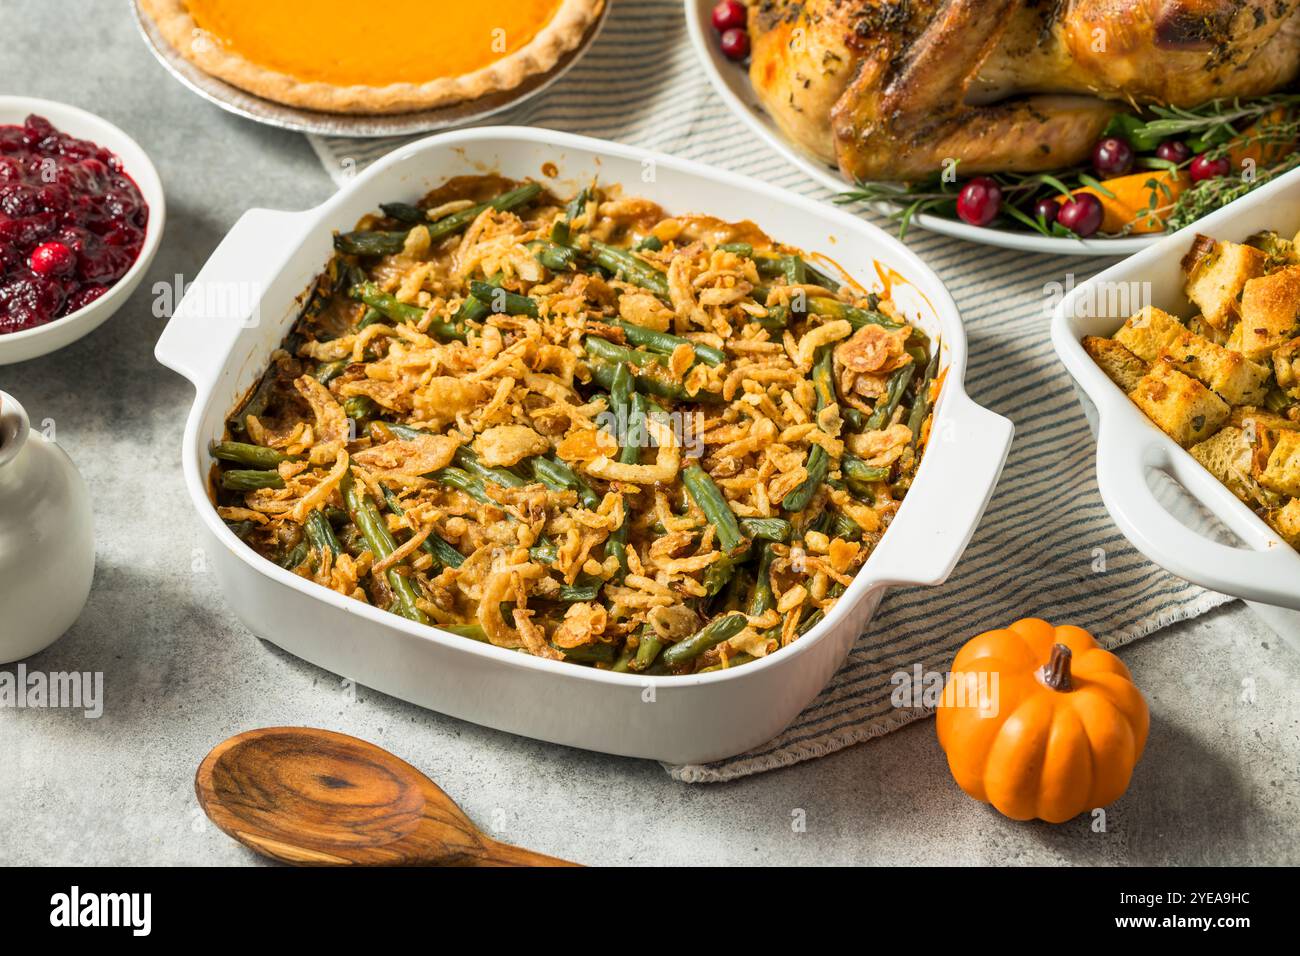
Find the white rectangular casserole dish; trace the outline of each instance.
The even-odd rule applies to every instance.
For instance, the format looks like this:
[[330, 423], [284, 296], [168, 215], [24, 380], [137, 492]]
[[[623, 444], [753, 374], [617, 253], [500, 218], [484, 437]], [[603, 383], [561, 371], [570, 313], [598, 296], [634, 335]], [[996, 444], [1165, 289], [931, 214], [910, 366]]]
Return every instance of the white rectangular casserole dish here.
[[[1300, 611], [1300, 556], [1226, 487], [1147, 417], [1083, 350], [1084, 336], [1111, 336], [1131, 314], [1148, 303], [1184, 319], [1195, 311], [1183, 294], [1184, 278], [1180, 263], [1197, 233], [1237, 243], [1260, 231], [1273, 230], [1290, 237], [1300, 226], [1300, 171], [1290, 172], [1074, 288], [1057, 306], [1052, 321], [1053, 344], [1080, 391], [1086, 411], [1096, 410], [1098, 488], [1109, 512], [1132, 545], [1158, 565], [1195, 584], [1254, 602]], [[1163, 472], [1234, 533], [1245, 547], [1234, 547], [1205, 536], [1210, 523], [1174, 504], [1175, 516], [1158, 499], [1149, 479], [1152, 472]], [[1107, 307], [1123, 300], [1123, 310]]]
[[[193, 382], [197, 393], [187, 421], [182, 452], [185, 480], [208, 541], [214, 569], [238, 616], [254, 633], [319, 666], [389, 694], [456, 717], [539, 739], [617, 754], [689, 763], [723, 758], [753, 748], [782, 730], [826, 684], [872, 616], [887, 585], [936, 584], [945, 580], [972, 536], [1000, 475], [1013, 436], [1010, 422], [975, 405], [963, 390], [967, 344], [956, 307], [937, 277], [899, 242], [848, 214], [736, 175], [625, 146], [540, 129], [482, 128], [439, 135], [408, 145], [377, 163], [321, 206], [299, 214], [252, 209], [239, 220], [197, 277], [156, 345], [157, 359]], [[221, 437], [228, 412], [261, 375], [300, 311], [295, 301], [332, 256], [331, 232], [349, 229], [382, 201], [416, 199], [451, 176], [489, 172], [541, 181], [563, 196], [594, 177], [660, 203], [669, 213], [704, 212], [729, 220], [752, 219], [776, 239], [809, 251], [829, 253], [847, 272], [869, 286], [892, 282], [894, 300], [911, 321], [941, 340], [947, 375], [926, 457], [890, 531], [822, 623], [787, 649], [740, 668], [689, 677], [653, 677], [615, 673], [546, 660], [455, 637], [332, 592], [281, 569], [246, 546], [221, 522], [208, 498], [209, 442]]]

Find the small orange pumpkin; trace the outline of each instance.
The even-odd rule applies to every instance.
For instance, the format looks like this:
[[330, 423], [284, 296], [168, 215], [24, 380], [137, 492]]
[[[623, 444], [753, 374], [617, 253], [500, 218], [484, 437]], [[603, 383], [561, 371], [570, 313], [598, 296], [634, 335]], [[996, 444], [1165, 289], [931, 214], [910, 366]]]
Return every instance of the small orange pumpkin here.
[[[1037, 818], [1054, 823], [1065, 822], [1080, 813], [1109, 804], [1123, 794], [1148, 737], [1149, 708], [1124, 664], [1114, 655], [1098, 646], [1089, 633], [1075, 626], [1055, 627], [1043, 620], [1027, 619], [973, 638], [956, 655], [950, 680], [936, 712], [938, 737], [956, 782], [970, 797], [990, 803], [1003, 814], [1017, 820]], [[979, 686], [987, 690], [981, 705], [959, 693]]]

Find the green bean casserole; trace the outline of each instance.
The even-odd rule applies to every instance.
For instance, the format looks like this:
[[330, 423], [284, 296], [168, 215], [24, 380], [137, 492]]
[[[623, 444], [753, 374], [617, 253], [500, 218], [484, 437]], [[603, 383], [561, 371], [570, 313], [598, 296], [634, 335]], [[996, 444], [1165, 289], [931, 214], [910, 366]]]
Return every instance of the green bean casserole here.
[[445, 632], [542, 657], [626, 672], [682, 675], [738, 666], [773, 652], [807, 633], [845, 590], [892, 520], [918, 468], [941, 383], [938, 344], [904, 320], [887, 295], [832, 277], [801, 253], [767, 238], [753, 223], [730, 224], [702, 215], [670, 217], [656, 204], [594, 183], [564, 203], [536, 184], [480, 176], [453, 178], [416, 204], [393, 202], [334, 239], [335, 255], [305, 297], [301, 315], [264, 376], [229, 419], [227, 439], [213, 445], [215, 502], [225, 523], [258, 554], [320, 585]]

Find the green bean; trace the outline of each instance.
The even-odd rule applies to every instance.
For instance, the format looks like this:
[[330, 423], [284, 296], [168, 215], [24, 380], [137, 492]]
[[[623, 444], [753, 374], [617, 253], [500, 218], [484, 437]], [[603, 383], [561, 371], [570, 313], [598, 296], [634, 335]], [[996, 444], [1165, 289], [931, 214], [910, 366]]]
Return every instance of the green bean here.
[[566, 660], [581, 663], [604, 663], [611, 664], [615, 661], [616, 649], [612, 644], [602, 643], [580, 645], [572, 648], [564, 648], [551, 644], [552, 648], [560, 652]]
[[829, 536], [846, 540], [856, 540], [861, 538], [863, 529], [848, 515], [838, 512], [833, 518], [831, 531]]
[[357, 422], [374, 416], [378, 410], [378, 406], [368, 396], [360, 395], [353, 395], [344, 400], [342, 407], [347, 417]]
[[663, 663], [670, 667], [676, 667], [687, 663], [706, 651], [740, 633], [747, 625], [745, 614], [733, 613], [716, 618], [695, 634], [667, 648], [662, 655]]
[[631, 664], [635, 656], [635, 650], [626, 641], [613, 665], [609, 668], [614, 672], [624, 673], [629, 672]]
[[863, 430], [867, 420], [867, 416], [859, 409], [849, 406], [841, 406], [841, 416], [844, 422], [851, 431], [859, 432]]
[[252, 531], [256, 528], [256, 524], [250, 520], [232, 521], [226, 520], [225, 522], [228, 528], [239, 538], [247, 543], [247, 540]]
[[[394, 296], [382, 292], [371, 282], [352, 287], [350, 293], [353, 298], [361, 301], [394, 322], [416, 324], [424, 320], [427, 310], [418, 306], [400, 302]], [[465, 341], [467, 337], [466, 329], [454, 323], [433, 318], [428, 327], [429, 331], [440, 339]]]
[[301, 460], [301, 456], [290, 455], [269, 447], [239, 442], [215, 442], [210, 445], [210, 452], [215, 458], [244, 465], [251, 469], [274, 470], [281, 462]]
[[[540, 264], [552, 272], [556, 273], [565, 271], [574, 265], [578, 254], [574, 248], [558, 241], [536, 240], [527, 244]], [[558, 220], [554, 227], [558, 228], [562, 225]]]
[[697, 673], [711, 673], [730, 669], [753, 661], [757, 659], [753, 656], [744, 652], [739, 652], [728, 658], [725, 664], [720, 662], [701, 669]]
[[[427, 229], [431, 241], [435, 242], [465, 229], [480, 215], [489, 208], [504, 211], [516, 209], [530, 202], [541, 193], [541, 187], [534, 182], [499, 195], [489, 200], [444, 217], [434, 222], [422, 224]], [[366, 256], [390, 255], [402, 252], [410, 229], [401, 231], [355, 231], [335, 235], [334, 247], [343, 254]]]
[[[797, 627], [796, 634], [801, 637], [805, 635], [825, 618], [825, 609], [818, 608], [805, 618]], [[833, 599], [843, 594], [845, 587], [837, 582], [828, 589], [827, 597]]]
[[655, 664], [664, 646], [664, 642], [649, 625], [643, 625], [639, 632], [639, 641], [636, 656], [629, 665], [630, 670], [637, 672], [644, 672]]
[[886, 394], [883, 399], [878, 399], [876, 407], [864, 426], [865, 431], [881, 430], [889, 422], [902, 399], [903, 395], [915, 372], [916, 367], [914, 363], [909, 363], [893, 373], [886, 386]]
[[779, 333], [789, 326], [791, 311], [788, 306], [778, 305], [767, 308], [767, 315], [761, 316], [750, 316], [749, 321], [759, 325], [771, 332]]
[[481, 503], [500, 507], [500, 504], [488, 496], [481, 480], [458, 467], [448, 466], [435, 472], [428, 476], [442, 484], [461, 491], [473, 499]]
[[277, 563], [283, 568], [288, 570], [292, 570], [300, 566], [308, 559], [309, 553], [309, 548], [306, 541], [300, 541], [297, 545], [283, 556]]
[[868, 325], [876, 325], [892, 330], [903, 328], [902, 324], [898, 323], [881, 313], [852, 306], [831, 298], [814, 296], [807, 299], [807, 309], [809, 313], [825, 318], [846, 320], [856, 330]]
[[[466, 558], [452, 545], [435, 532], [431, 532], [420, 545], [422, 550], [440, 564], [447, 567], [459, 568]], [[380, 485], [386, 505], [391, 512], [399, 517], [405, 517], [405, 512], [396, 493], [386, 485]]]
[[524, 315], [536, 318], [540, 314], [537, 302], [532, 298], [505, 290], [495, 284], [473, 280], [470, 284], [470, 293], [474, 298], [487, 304], [494, 314]]
[[323, 554], [328, 549], [335, 558], [340, 554], [341, 547], [330, 524], [323, 513], [318, 510], [314, 510], [308, 515], [305, 525], [306, 534], [315, 549]]
[[[793, 512], [801, 511], [808, 506], [826, 478], [830, 462], [827, 452], [821, 445], [813, 445], [808, 454], [805, 466], [807, 474], [803, 482], [786, 494], [780, 503], [783, 509]], [[814, 366], [813, 379], [816, 395], [816, 409], [819, 413], [835, 401], [832, 366], [833, 352], [830, 345], [820, 347]]]
[[817, 410], [820, 411], [829, 406], [838, 403], [838, 398], [834, 381], [833, 366], [833, 347], [824, 347], [813, 367], [811, 377], [817, 402]]
[[[397, 544], [388, 530], [386, 523], [368, 494], [358, 487], [349, 469], [340, 481], [340, 490], [350, 517], [364, 538], [368, 547], [377, 561], [389, 557], [397, 548]], [[429, 619], [416, 603], [419, 593], [413, 581], [403, 572], [405, 568], [399, 565], [387, 569], [387, 580], [394, 597], [396, 613], [413, 621], [428, 624]]]
[[546, 543], [533, 546], [529, 548], [529, 554], [532, 559], [548, 565], [554, 563], [558, 556], [558, 548], [552, 543]]
[[931, 407], [930, 394], [931, 385], [937, 373], [940, 354], [937, 342], [934, 344], [932, 356], [927, 364], [918, 389], [916, 400], [908, 416], [907, 424], [913, 435], [912, 443], [914, 447], [919, 440], [922, 427]]
[[613, 324], [623, 330], [628, 341], [634, 345], [659, 353], [670, 355], [674, 350], [682, 345], [690, 345], [697, 359], [712, 367], [722, 364], [727, 358], [722, 350], [706, 344], [699, 343], [665, 332], [661, 332], [621, 320], [615, 320]]
[[[611, 392], [611, 399], [617, 415], [624, 421], [624, 434], [618, 457], [619, 463], [634, 464], [638, 462], [641, 448], [648, 442], [645, 426], [646, 404], [645, 397], [638, 392], [628, 393], [633, 383], [627, 364], [619, 364]], [[607, 550], [616, 556], [619, 564], [619, 570], [616, 581], [621, 582], [629, 569], [627, 557], [627, 541], [630, 530], [631, 516], [624, 496], [623, 522], [608, 538]]]
[[642, 369], [652, 365], [666, 366], [670, 361], [669, 356], [659, 353], [634, 349], [619, 345], [601, 337], [588, 335], [583, 337], [583, 345], [588, 354], [612, 363], [627, 363]]
[[389, 218], [411, 224], [424, 224], [428, 222], [426, 212], [413, 204], [401, 202], [379, 203], [380, 210]]
[[568, 464], [553, 455], [533, 457], [531, 463], [536, 479], [554, 490], [571, 490], [577, 492], [580, 501], [586, 509], [594, 509], [599, 506], [601, 498], [582, 477], [575, 472]]
[[552, 228], [551, 236], [553, 243], [563, 246], [569, 246], [572, 238], [572, 223], [585, 212], [586, 205], [590, 197], [590, 189], [584, 186], [570, 201], [566, 206], [563, 219], [557, 219]]
[[591, 258], [600, 266], [616, 276], [650, 291], [661, 298], [668, 299], [669, 294], [667, 278], [665, 274], [628, 251], [593, 240], [591, 244]]
[[716, 247], [718, 251], [729, 252], [747, 258], [752, 258], [754, 252], [753, 247], [750, 243], [737, 242], [720, 244]]
[[715, 482], [698, 464], [692, 463], [682, 470], [682, 480], [688, 493], [713, 527], [719, 543], [725, 553], [730, 554], [746, 546], [749, 540], [741, 533], [738, 520]]
[[[642, 392], [671, 400], [711, 404], [721, 402], [721, 397], [717, 392], [701, 391], [694, 395], [689, 395], [682, 384], [657, 374], [658, 366], [651, 364], [633, 375], [637, 388]], [[593, 378], [604, 389], [610, 389], [617, 364], [593, 355], [589, 363]]]
[[457, 448], [454, 454], [454, 460], [455, 464], [473, 476], [483, 481], [489, 481], [505, 487], [517, 488], [525, 486], [528, 482], [514, 473], [505, 468], [499, 467], [491, 467], [483, 465], [471, 449], [462, 445]]
[[664, 243], [658, 238], [652, 234], [644, 237], [634, 246], [634, 251], [659, 251], [663, 249]]
[[326, 386], [347, 368], [349, 361], [345, 359], [323, 363], [315, 371], [314, 376], [319, 383]]
[[864, 485], [887, 480], [891, 471], [889, 466], [881, 467], [868, 465], [865, 461], [847, 452], [842, 458], [840, 464], [841, 472], [846, 480], [855, 483]]
[[453, 317], [451, 325], [459, 329], [465, 329], [469, 327], [468, 322], [483, 322], [491, 313], [490, 306], [471, 295], [464, 299]]
[[770, 574], [770, 568], [774, 555], [774, 550], [768, 542], [760, 547], [758, 564], [755, 574], [755, 586], [748, 613], [752, 616], [759, 616], [775, 606], [775, 598], [771, 587]]
[[448, 625], [438, 624], [435, 627], [458, 636], [484, 643], [490, 643], [485, 631], [480, 624], [452, 624]]
[[595, 600], [604, 583], [603, 579], [594, 576], [580, 575], [575, 583], [562, 585], [559, 590], [557, 600], [567, 603], [576, 603]]
[[788, 520], [780, 518], [740, 518], [739, 523], [740, 529], [744, 535], [750, 538], [784, 543], [789, 542], [792, 534], [792, 526]]
[[276, 470], [256, 470], [230, 469], [221, 472], [221, 484], [224, 489], [235, 491], [247, 491], [263, 489], [279, 489], [285, 487], [284, 480]]

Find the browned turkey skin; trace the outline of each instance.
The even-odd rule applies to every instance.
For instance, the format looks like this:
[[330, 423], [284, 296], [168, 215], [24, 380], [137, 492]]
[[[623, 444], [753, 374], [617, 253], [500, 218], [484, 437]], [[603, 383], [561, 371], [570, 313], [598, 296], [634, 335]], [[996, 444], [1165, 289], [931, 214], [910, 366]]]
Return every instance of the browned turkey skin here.
[[914, 181], [942, 172], [945, 160], [958, 160], [961, 173], [1050, 170], [1081, 162], [1114, 113], [1128, 106], [1152, 103], [1194, 106], [1215, 98], [1258, 96], [1281, 89], [1300, 75], [1300, 0], [758, 0], [750, 5], [751, 79], [759, 97], [785, 135], [802, 150], [838, 167], [850, 179]]

